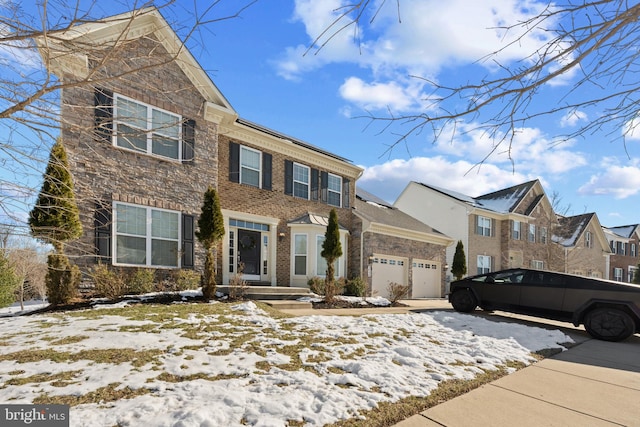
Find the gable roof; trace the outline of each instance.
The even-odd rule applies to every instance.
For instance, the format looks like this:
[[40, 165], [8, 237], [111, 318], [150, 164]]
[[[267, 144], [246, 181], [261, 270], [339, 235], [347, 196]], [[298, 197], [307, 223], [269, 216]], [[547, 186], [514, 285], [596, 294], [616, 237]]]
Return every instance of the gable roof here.
[[[468, 196], [461, 193], [422, 183], [417, 182], [415, 183], [476, 208], [484, 209], [490, 211], [503, 214], [512, 213], [522, 202], [526, 196], [539, 181], [534, 180], [528, 182], [503, 189], [475, 197]], [[536, 198], [525, 210], [528, 216], [544, 197], [544, 194], [540, 194]]]
[[640, 238], [640, 224], [631, 224], [631, 225], [612, 227], [603, 227], [603, 228], [616, 235], [620, 237], [628, 239], [632, 238], [634, 233], [638, 233]]
[[570, 247], [575, 246], [578, 240], [583, 234], [592, 218], [594, 217], [595, 213], [589, 213], [568, 217], [559, 217], [559, 226], [557, 231], [557, 235], [553, 236], [554, 241], [566, 247]]
[[362, 231], [370, 231], [382, 234], [386, 234], [413, 240], [425, 241], [448, 246], [453, 243], [453, 240], [441, 232], [422, 222], [386, 202], [374, 195], [357, 187], [353, 212], [369, 225]]

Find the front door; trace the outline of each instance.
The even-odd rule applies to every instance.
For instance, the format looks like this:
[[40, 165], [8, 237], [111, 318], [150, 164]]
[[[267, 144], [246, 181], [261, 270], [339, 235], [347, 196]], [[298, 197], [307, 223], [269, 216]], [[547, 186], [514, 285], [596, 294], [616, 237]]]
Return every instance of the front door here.
[[260, 246], [261, 233], [257, 231], [238, 229], [238, 263], [242, 265], [243, 278], [246, 280], [260, 280], [260, 265], [261, 263], [260, 254], [261, 244]]

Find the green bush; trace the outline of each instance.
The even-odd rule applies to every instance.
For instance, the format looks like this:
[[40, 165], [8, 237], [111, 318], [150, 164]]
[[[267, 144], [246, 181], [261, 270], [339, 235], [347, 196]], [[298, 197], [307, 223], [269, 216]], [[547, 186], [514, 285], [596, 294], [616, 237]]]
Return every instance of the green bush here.
[[93, 268], [91, 273], [95, 286], [96, 293], [100, 296], [111, 299], [115, 299], [123, 296], [126, 290], [126, 284], [124, 278], [124, 276], [121, 271], [116, 272], [103, 264], [99, 264]]
[[149, 293], [154, 291], [155, 274], [155, 270], [149, 269], [140, 268], [134, 270], [129, 277], [128, 292], [132, 294], [142, 294]]
[[360, 277], [356, 277], [346, 282], [344, 289], [344, 295], [350, 296], [363, 297], [366, 291], [366, 282]]
[[175, 281], [176, 287], [178, 291], [192, 290], [196, 290], [200, 287], [201, 279], [201, 275], [194, 270], [186, 269], [176, 270], [175, 277]]
[[14, 293], [18, 284], [18, 279], [8, 260], [2, 251], [0, 251], [0, 307], [6, 307], [14, 303], [16, 299]]
[[78, 289], [81, 279], [81, 273], [79, 269], [76, 265], [72, 265], [66, 256], [58, 253], [48, 255], [48, 270], [45, 281], [46, 281], [47, 297], [50, 304], [54, 305], [69, 304], [78, 294]]
[[324, 295], [325, 293], [325, 281], [324, 279], [317, 276], [316, 276], [309, 278], [307, 283], [311, 291], [312, 292], [318, 295]]

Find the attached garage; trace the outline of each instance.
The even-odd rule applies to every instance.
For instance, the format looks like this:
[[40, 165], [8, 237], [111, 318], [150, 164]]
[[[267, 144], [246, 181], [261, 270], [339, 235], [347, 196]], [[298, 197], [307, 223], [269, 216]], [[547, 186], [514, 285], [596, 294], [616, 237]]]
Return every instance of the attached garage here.
[[441, 272], [441, 264], [434, 261], [414, 259], [412, 263], [412, 298], [441, 298], [441, 284], [442, 280], [440, 272]]
[[408, 258], [397, 257], [386, 255], [374, 255], [371, 261], [372, 295], [389, 298], [388, 286], [392, 283], [397, 283], [404, 285], [408, 285]]

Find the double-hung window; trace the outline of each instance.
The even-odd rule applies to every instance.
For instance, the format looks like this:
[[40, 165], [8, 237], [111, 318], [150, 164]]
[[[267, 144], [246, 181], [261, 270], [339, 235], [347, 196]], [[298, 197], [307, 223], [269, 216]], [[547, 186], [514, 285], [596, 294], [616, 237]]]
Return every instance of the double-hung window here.
[[529, 242], [535, 242], [536, 240], [536, 228], [535, 224], [529, 224], [528, 239]]
[[624, 270], [621, 268], [614, 268], [614, 280], [617, 281], [621, 282], [623, 279]]
[[308, 251], [307, 240], [307, 234], [294, 234], [294, 275], [307, 275], [307, 255]]
[[151, 267], [178, 267], [180, 232], [180, 216], [178, 212], [120, 203], [115, 203], [115, 210], [115, 263], [123, 265], [135, 265]]
[[629, 254], [633, 257], [636, 257], [637, 255], [637, 247], [635, 243], [631, 243], [630, 247], [631, 253]]
[[309, 186], [310, 168], [306, 166], [295, 163], [293, 165], [293, 196], [309, 200]]
[[477, 216], [477, 227], [476, 232], [478, 235], [487, 236], [491, 236], [491, 226], [492, 222], [490, 218], [485, 217], [481, 216]]
[[331, 174], [328, 174], [327, 199], [327, 203], [332, 206], [341, 207], [342, 183], [342, 178], [339, 176]]
[[515, 221], [514, 219], [512, 226], [512, 239], [515, 240], [520, 240], [521, 230], [521, 222], [519, 221]]
[[540, 230], [540, 242], [546, 245], [548, 236], [547, 228], [545, 227], [541, 227]]
[[240, 150], [240, 183], [258, 187], [260, 187], [261, 167], [261, 152], [241, 145]]
[[478, 255], [477, 260], [477, 274], [485, 274], [490, 272], [491, 270], [491, 257], [486, 255]]
[[178, 115], [153, 107], [116, 94], [114, 98], [115, 114], [115, 144], [120, 147], [149, 154], [177, 160], [181, 159], [182, 153], [181, 135], [182, 131], [182, 117]]

